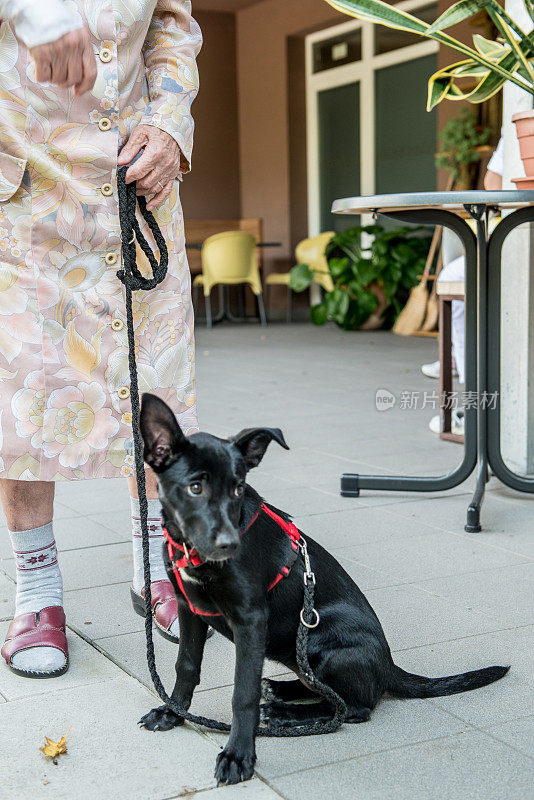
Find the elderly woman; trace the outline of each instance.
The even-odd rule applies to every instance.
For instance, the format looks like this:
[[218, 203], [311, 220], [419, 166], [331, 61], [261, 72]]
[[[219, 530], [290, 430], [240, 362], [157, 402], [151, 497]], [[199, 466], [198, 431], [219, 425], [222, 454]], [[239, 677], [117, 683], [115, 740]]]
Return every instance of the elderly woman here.
[[[183, 218], [176, 179], [189, 170], [193, 135], [190, 107], [198, 88], [196, 60], [202, 37], [187, 0], [0, 0], [0, 419], [0, 497], [12, 544], [17, 576], [15, 616], [1, 652], [9, 668], [23, 676], [53, 678], [69, 668], [62, 585], [52, 524], [55, 482], [125, 476], [131, 496], [134, 555], [133, 599], [137, 612], [144, 614], [139, 504], [135, 489], [124, 292], [116, 273], [121, 266], [121, 242], [116, 185], [116, 168], [141, 155], [127, 173], [127, 181], [137, 180], [138, 192], [147, 196], [168, 244], [170, 269], [163, 283], [150, 293], [133, 293], [140, 389], [153, 391], [173, 407], [185, 432], [196, 431], [193, 324], [189, 273], [184, 248]], [[147, 474], [154, 621], [163, 634], [176, 641], [178, 632], [176, 603], [162, 563], [162, 538], [155, 475]], [[138, 252], [141, 270], [148, 264]]]

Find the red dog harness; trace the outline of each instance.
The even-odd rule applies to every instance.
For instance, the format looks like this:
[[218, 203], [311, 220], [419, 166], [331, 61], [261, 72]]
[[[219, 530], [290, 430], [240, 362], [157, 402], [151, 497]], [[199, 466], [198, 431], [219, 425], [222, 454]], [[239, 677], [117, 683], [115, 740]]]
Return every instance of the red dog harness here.
[[[188, 549], [184, 544], [180, 544], [173, 540], [167, 529], [163, 527], [164, 534], [170, 559], [178, 586], [191, 611], [196, 614], [206, 616], [220, 616], [220, 612], [206, 612], [193, 605], [185, 590], [180, 570], [189, 567], [197, 567], [204, 563], [195, 549]], [[268, 587], [268, 591], [272, 590], [277, 583], [289, 574], [292, 565], [295, 560], [299, 547], [300, 534], [294, 523], [284, 520], [264, 503], [248, 524], [241, 532], [242, 537], [257, 519], [261, 512], [271, 517], [289, 538], [292, 556], [289, 565], [284, 565]], [[182, 554], [182, 558], [176, 558], [178, 553]]]

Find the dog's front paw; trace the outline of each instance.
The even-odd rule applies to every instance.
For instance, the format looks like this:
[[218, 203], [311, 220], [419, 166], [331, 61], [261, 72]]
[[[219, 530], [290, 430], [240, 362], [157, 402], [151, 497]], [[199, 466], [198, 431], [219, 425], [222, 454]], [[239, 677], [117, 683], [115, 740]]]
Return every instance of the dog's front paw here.
[[153, 709], [140, 719], [138, 725], [152, 731], [164, 731], [169, 730], [177, 726], [183, 725], [184, 721], [183, 717], [179, 716], [167, 706], [163, 706]]
[[242, 756], [238, 755], [230, 750], [224, 749], [217, 757], [216, 763], [215, 776], [219, 785], [225, 785], [236, 784], [243, 781], [248, 780], [253, 777], [256, 758], [255, 753]]

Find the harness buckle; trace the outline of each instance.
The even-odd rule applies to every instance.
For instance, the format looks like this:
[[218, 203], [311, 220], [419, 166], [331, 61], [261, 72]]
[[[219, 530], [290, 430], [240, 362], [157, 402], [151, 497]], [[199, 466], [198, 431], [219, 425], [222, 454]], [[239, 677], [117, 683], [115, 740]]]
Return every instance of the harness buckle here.
[[184, 541], [182, 544], [182, 545], [187, 562], [188, 561], [190, 560], [190, 555], [187, 547]]

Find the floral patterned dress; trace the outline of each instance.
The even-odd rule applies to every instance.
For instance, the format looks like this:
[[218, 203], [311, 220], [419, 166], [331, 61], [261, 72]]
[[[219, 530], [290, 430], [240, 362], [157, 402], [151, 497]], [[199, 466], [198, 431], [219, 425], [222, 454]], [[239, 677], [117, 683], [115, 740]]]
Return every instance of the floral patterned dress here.
[[[71, 91], [35, 82], [31, 57], [6, 20], [0, 26], [0, 478], [49, 481], [133, 475], [133, 453], [124, 289], [115, 272], [121, 267], [121, 243], [116, 185], [117, 153], [134, 127], [140, 123], [158, 126], [173, 136], [180, 146], [187, 171], [191, 156], [193, 129], [190, 107], [199, 87], [195, 59], [201, 44], [201, 32], [191, 16], [191, 4], [185, 0], [67, 0], [65, 5], [83, 18], [89, 28], [98, 64], [98, 78], [92, 91], [76, 99]], [[155, 392], [173, 408], [185, 433], [196, 429], [193, 318], [178, 182], [171, 195], [155, 213], [169, 249], [169, 274], [153, 291], [133, 293], [140, 390]], [[138, 251], [140, 269], [149, 269], [144, 255]]]

